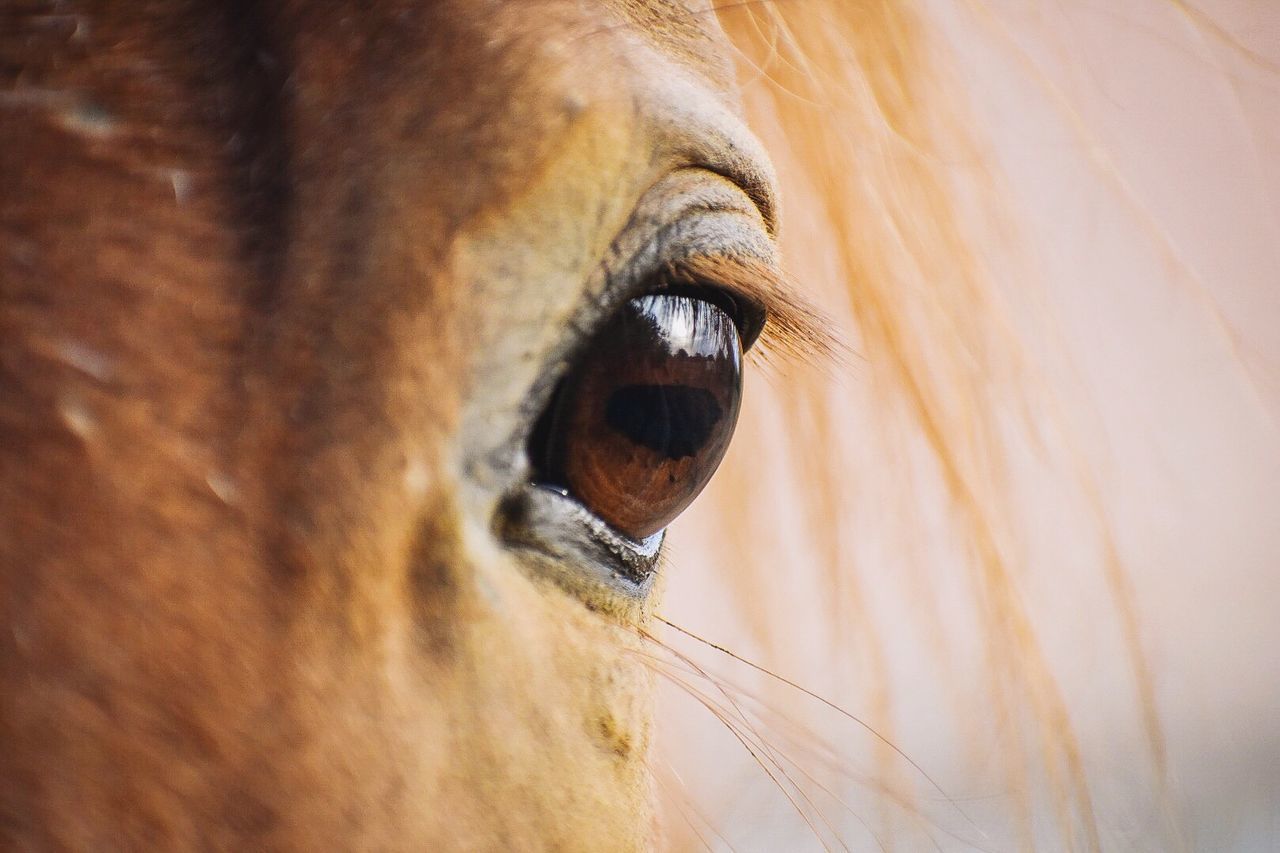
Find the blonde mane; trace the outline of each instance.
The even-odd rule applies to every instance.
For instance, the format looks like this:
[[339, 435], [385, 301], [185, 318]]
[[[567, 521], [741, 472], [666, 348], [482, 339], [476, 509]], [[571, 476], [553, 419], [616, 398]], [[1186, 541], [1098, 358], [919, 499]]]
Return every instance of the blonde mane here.
[[[1107, 31], [1080, 9], [1078, 31], [1067, 11], [1037, 15], [981, 3], [943, 9], [937, 3], [722, 4], [719, 15], [739, 50], [740, 76], [751, 120], [773, 157], [783, 187], [781, 230], [786, 272], [831, 317], [852, 353], [838, 362], [772, 372], [757, 384], [744, 426], [706, 506], [679, 531], [672, 552], [700, 569], [685, 591], [677, 583], [665, 611], [672, 621], [801, 680], [860, 716], [859, 723], [674, 632], [666, 638], [710, 671], [700, 677], [684, 671], [675, 694], [699, 693], [699, 700], [672, 699], [685, 715], [711, 704], [753, 751], [738, 792], [779, 787], [774, 808], [795, 810], [794, 834], [832, 849], [1113, 849], [1128, 832], [1138, 849], [1196, 849], [1196, 840], [1235, 832], [1205, 815], [1172, 763], [1158, 686], [1178, 664], [1152, 650], [1168, 648], [1167, 610], [1144, 616], [1144, 601], [1190, 580], [1154, 581], [1147, 561], [1163, 548], [1123, 534], [1115, 506], [1129, 486], [1113, 472], [1130, 464], [1098, 442], [1117, 402], [1092, 369], [1071, 310], [1108, 301], [1091, 279], [1077, 286], [1091, 298], [1054, 294], [1076, 267], [1053, 256], [1060, 244], [1079, 248], [1008, 176], [1027, 159], [1020, 146], [1038, 154], [1046, 187], [1077, 169], [1075, 196], [1133, 226], [1140, 239], [1092, 263], [1146, 264], [1164, 293], [1190, 294], [1206, 324], [1201, 330], [1229, 384], [1235, 374], [1272, 401], [1274, 370], [1237, 361], [1241, 345], [1275, 355], [1273, 336], [1246, 344], [1213, 295], [1230, 291], [1178, 253], [1177, 237], [1128, 177], [1134, 162], [1113, 150], [1124, 131], [1106, 74], [1119, 86], [1128, 72], [1115, 45], [1169, 63], [1171, 54], [1185, 80], [1230, 78], [1239, 98], [1274, 107], [1274, 67], [1210, 16], [1179, 4], [1154, 4], [1158, 16], [1143, 24], [1118, 11], [1098, 18], [1117, 27], [1112, 45], [1100, 46]], [[709, 839], [718, 813], [751, 823], [749, 812], [680, 792], [716, 784], [687, 760], [673, 763], [686, 785], [667, 779], [673, 827]], [[1070, 655], [1105, 659], [1108, 685], [1101, 696], [1089, 691]], [[714, 594], [727, 599], [714, 613], [686, 602]], [[715, 680], [752, 685], [730, 702]], [[1122, 749], [1125, 782], [1100, 751]], [[1258, 292], [1257, 274], [1235, 284], [1236, 292]], [[1246, 509], [1239, 522], [1257, 531], [1261, 518]], [[1096, 130], [1105, 114], [1121, 129]]]

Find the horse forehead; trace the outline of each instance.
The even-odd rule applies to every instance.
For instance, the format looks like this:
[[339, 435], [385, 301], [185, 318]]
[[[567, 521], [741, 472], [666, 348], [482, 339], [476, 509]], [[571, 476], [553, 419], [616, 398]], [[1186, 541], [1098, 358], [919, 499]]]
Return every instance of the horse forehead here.
[[[663, 89], [656, 99], [672, 95], [658, 80], [684, 77], [698, 90], [698, 99], [712, 99], [733, 112], [739, 112], [731, 48], [711, 0], [525, 0], [492, 4], [461, 0], [453, 5], [471, 14], [446, 14], [447, 21], [433, 21], [427, 37], [409, 49], [433, 54], [446, 73], [429, 85], [435, 91], [425, 98], [421, 90], [408, 95], [426, 112], [452, 120], [466, 111], [490, 119], [470, 127], [476, 137], [506, 144], [505, 134], [516, 134], [528, 142], [540, 131], [549, 131], [541, 122], [551, 113], [553, 125], [566, 105], [574, 113], [584, 98], [644, 112], [655, 107], [654, 89]], [[440, 39], [437, 22], [458, 32]], [[491, 118], [504, 114], [513, 119], [504, 123]], [[517, 110], [497, 108], [504, 101]], [[468, 157], [475, 157], [478, 151], [469, 147]], [[510, 147], [528, 151], [528, 144]]]
[[663, 53], [691, 67], [720, 89], [728, 89], [733, 83], [733, 69], [729, 57], [728, 44], [717, 18], [714, 5], [709, 2], [686, 2], [682, 0], [615, 0], [610, 4], [625, 24], [646, 39]]
[[445, 228], [519, 189], [559, 135], [562, 125], [588, 106], [616, 112], [652, 112], [657, 100], [652, 93], [655, 81], [687, 77], [703, 98], [714, 98], [735, 110], [729, 49], [714, 10], [702, 0], [522, 0], [496, 3], [446, 0], [405, 9], [378, 6], [358, 17], [339, 4], [322, 4], [285, 20], [282, 34], [267, 39], [282, 42], [298, 161], [305, 167], [308, 157], [322, 164], [312, 171], [325, 176], [354, 174], [368, 169], [334, 168], [333, 160], [354, 149], [352, 139], [368, 136], [393, 155], [383, 161], [412, 175], [428, 173], [445, 176], [451, 192], [436, 194], [434, 204]]

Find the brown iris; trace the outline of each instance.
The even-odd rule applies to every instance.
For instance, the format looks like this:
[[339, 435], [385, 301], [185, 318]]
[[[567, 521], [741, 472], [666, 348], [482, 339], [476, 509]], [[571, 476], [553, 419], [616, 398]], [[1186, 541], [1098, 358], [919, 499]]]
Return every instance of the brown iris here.
[[575, 372], [568, 376], [536, 430], [530, 447], [542, 481], [565, 489], [582, 504], [623, 534], [639, 540], [664, 528], [690, 504], [711, 478], [727, 449], [738, 415], [741, 392], [741, 345], [737, 326], [725, 311], [703, 298], [675, 293], [659, 293], [631, 300], [585, 351]]

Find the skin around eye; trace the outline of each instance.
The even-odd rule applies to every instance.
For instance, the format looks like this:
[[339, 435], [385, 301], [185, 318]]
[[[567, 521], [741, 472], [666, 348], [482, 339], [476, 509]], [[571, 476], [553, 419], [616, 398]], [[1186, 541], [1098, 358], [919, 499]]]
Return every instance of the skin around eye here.
[[719, 307], [696, 297], [660, 293], [632, 299], [594, 341], [553, 402], [545, 433], [545, 475], [620, 533], [638, 540], [662, 530], [696, 498], [715, 472], [730, 442], [740, 407], [742, 354], [739, 332], [732, 319]]

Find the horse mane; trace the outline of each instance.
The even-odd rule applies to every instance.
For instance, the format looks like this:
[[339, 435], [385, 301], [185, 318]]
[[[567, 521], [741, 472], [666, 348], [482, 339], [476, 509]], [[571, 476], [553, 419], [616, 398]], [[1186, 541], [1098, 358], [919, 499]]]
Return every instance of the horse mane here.
[[[1071, 564], [1108, 598], [1105, 621], [1131, 676], [1125, 706], [1142, 745], [1133, 773], [1145, 779], [1158, 836], [1173, 848], [1184, 843], [1173, 812], [1166, 743], [1140, 611], [1096, 465], [1080, 448], [1078, 412], [1089, 406], [1070, 372], [1044, 353], [1056, 334], [1039, 301], [1037, 259], [1028, 252], [995, 151], [979, 126], [955, 40], [965, 23], [916, 3], [722, 3], [717, 14], [736, 46], [748, 113], [780, 173], [785, 272], [815, 301], [853, 352], [846, 364], [797, 370], [784, 381], [757, 387], [714, 496], [686, 548], [720, 568], [707, 571], [742, 614], [758, 651], [796, 671], [841, 673], [826, 684], [830, 695], [858, 696], [878, 737], [868, 739], [884, 825], [920, 823], [921, 803], [938, 794], [895, 750], [895, 721], [914, 700], [890, 663], [883, 615], [875, 611], [887, 584], [913, 596], [907, 627], [894, 626], [897, 640], [912, 632], [945, 671], [956, 633], [971, 629], [978, 638], [966, 653], [983, 662], [985, 707], [960, 709], [959, 738], [977, 738], [994, 750], [999, 789], [1010, 792], [1013, 834], [1032, 848], [1048, 813], [1065, 849], [1101, 849], [1106, 831], [1096, 812], [1096, 787], [1071, 708], [1027, 599], [1035, 571], [1068, 570], [1067, 563], [1032, 565], [1037, 525], [1023, 505], [1029, 458], [1040, 480], [1032, 487], [1059, 491], [1083, 557]], [[830, 642], [820, 665], [790, 649], [778, 616], [798, 573], [809, 579], [826, 610], [816, 614]], [[1011, 56], [1047, 100], [1060, 95], [1019, 52], [994, 11], [975, 5], [967, 25]], [[840, 839], [802, 792], [815, 784], [797, 776], [781, 784], [823, 843]], [[795, 510], [751, 492], [755, 479], [778, 483]], [[929, 587], [929, 561], [957, 571], [946, 588]], [[787, 763], [758, 746], [757, 761], [786, 777]], [[961, 599], [972, 608], [972, 623], [957, 625], [947, 613]], [[1225, 32], [1188, 13], [1196, 25], [1243, 55]], [[958, 696], [958, 684], [929, 688], [930, 696]], [[1105, 182], [1120, 182], [1102, 165]]]

